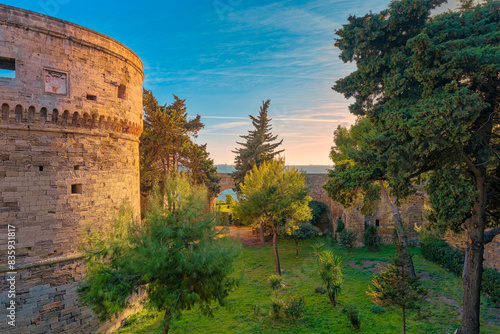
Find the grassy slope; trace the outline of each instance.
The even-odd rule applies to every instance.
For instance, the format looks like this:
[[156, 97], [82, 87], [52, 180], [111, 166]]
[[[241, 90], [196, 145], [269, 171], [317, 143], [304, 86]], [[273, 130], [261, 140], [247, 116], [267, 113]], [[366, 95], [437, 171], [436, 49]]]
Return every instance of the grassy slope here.
[[[339, 300], [340, 304], [336, 307], [330, 306], [326, 295], [316, 294], [314, 288], [321, 285], [317, 272], [317, 266], [310, 243], [317, 241], [305, 241], [300, 244], [300, 258], [295, 258], [293, 240], [282, 240], [279, 244], [281, 267], [285, 270], [284, 282], [287, 286], [282, 295], [282, 299], [287, 299], [290, 295], [305, 296], [306, 310], [304, 316], [294, 324], [286, 319], [274, 320], [269, 317], [271, 292], [266, 283], [267, 277], [275, 272], [271, 246], [244, 250], [237, 264], [236, 275], [242, 278], [239, 288], [228, 296], [231, 308], [217, 307], [214, 312], [214, 318], [203, 317], [197, 309], [184, 312], [181, 318], [175, 320], [170, 333], [344, 333], [357, 332], [350, 329], [348, 318], [341, 312], [343, 305], [352, 303], [356, 304], [361, 313], [361, 329], [358, 333], [401, 333], [401, 309], [387, 309], [385, 314], [376, 314], [371, 311], [373, 304], [365, 292], [370, 286], [373, 275], [367, 268], [354, 268], [349, 265], [349, 259], [359, 264], [364, 260], [389, 261], [394, 249], [390, 246], [384, 246], [379, 253], [371, 253], [363, 249], [355, 249], [350, 253], [337, 246], [330, 249], [344, 258], [344, 276], [345, 282]], [[429, 289], [431, 301], [423, 303], [421, 312], [411, 310], [407, 316], [407, 333], [453, 333], [460, 325], [458, 305], [461, 304], [461, 284], [460, 279], [422, 258], [419, 249], [412, 249], [417, 272], [428, 271], [430, 279], [423, 280], [423, 285]], [[127, 325], [117, 333], [161, 333], [160, 326], [162, 314], [149, 310], [144, 310], [138, 314], [130, 318]], [[483, 306], [481, 312], [482, 316], [481, 333], [500, 333], [500, 322]], [[254, 305], [261, 308], [257, 315], [253, 309]], [[453, 299], [458, 306], [453, 305]]]

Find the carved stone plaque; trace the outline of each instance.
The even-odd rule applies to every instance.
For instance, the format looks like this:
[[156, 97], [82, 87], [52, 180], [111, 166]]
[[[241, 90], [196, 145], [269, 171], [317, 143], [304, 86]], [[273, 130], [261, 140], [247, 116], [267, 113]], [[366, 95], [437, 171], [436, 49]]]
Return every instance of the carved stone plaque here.
[[45, 92], [50, 93], [63, 95], [67, 95], [67, 74], [63, 72], [59, 72], [51, 70], [44, 70]]

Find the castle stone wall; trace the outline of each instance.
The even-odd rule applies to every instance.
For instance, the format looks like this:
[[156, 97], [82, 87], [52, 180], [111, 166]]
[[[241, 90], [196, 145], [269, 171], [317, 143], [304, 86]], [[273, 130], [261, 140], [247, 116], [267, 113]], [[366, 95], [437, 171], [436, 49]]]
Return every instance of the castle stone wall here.
[[[0, 5], [0, 67], [13, 70], [14, 77], [0, 77], [0, 267], [2, 294], [0, 298], [0, 332], [17, 333], [89, 333], [98, 329], [100, 325], [92, 311], [78, 303], [76, 289], [84, 271], [78, 247], [80, 231], [84, 225], [105, 226], [110, 223], [114, 211], [127, 201], [137, 217], [140, 211], [138, 146], [142, 127], [142, 62], [132, 51], [113, 39], [75, 24], [17, 8]], [[8, 265], [8, 245], [7, 238], [9, 229], [15, 231], [15, 273]], [[16, 313], [15, 328], [7, 323], [8, 304], [15, 299]], [[16, 297], [12, 300], [5, 292], [10, 288], [10, 276], [15, 276]]]

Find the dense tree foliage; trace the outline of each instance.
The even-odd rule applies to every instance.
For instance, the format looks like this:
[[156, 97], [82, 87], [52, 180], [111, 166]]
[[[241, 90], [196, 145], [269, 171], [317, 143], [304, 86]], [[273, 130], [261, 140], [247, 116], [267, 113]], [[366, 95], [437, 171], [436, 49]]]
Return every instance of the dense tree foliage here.
[[460, 11], [446, 13], [430, 18], [430, 11], [445, 0], [403, 0], [390, 2], [388, 9], [360, 17], [350, 16], [348, 24], [338, 31], [336, 45], [341, 51], [341, 59], [346, 62], [356, 62], [357, 70], [337, 82], [333, 89], [356, 101], [349, 107], [352, 113], [369, 118], [379, 136], [376, 143], [385, 149], [383, 154], [391, 189], [399, 198], [407, 195], [415, 177], [427, 173], [430, 179], [428, 191], [434, 211], [433, 217], [442, 227], [466, 231], [468, 242], [463, 277], [463, 312], [462, 333], [479, 333], [480, 292], [484, 246], [500, 232], [500, 228], [485, 230], [499, 224], [500, 192], [499, 136], [500, 6], [499, 1], [486, 1], [477, 5], [465, 0]]
[[[398, 156], [397, 147], [391, 147], [392, 143], [385, 140], [384, 133], [378, 132], [367, 118], [359, 117], [356, 123], [349, 129], [339, 126], [334, 133], [334, 144], [330, 156], [335, 166], [329, 173], [329, 181], [323, 186], [330, 197], [347, 208], [351, 208], [361, 200], [363, 204], [361, 212], [369, 215], [373, 209], [373, 201], [380, 199], [381, 193], [385, 201], [392, 211], [397, 233], [398, 239], [409, 250], [408, 242], [398, 205], [398, 199], [387, 185], [393, 186], [391, 172], [388, 168], [387, 160], [394, 155]], [[402, 194], [407, 195], [413, 192], [415, 187], [409, 186]], [[411, 261], [411, 275], [416, 276], [414, 267]], [[344, 233], [343, 238], [348, 237]]]
[[251, 224], [257, 222], [261, 222], [265, 225], [271, 227], [273, 232], [273, 245], [277, 275], [281, 275], [281, 271], [277, 246], [277, 238], [281, 231], [292, 230], [297, 229], [300, 222], [311, 219], [311, 210], [308, 204], [311, 198], [308, 194], [309, 190], [305, 184], [305, 178], [303, 174], [296, 170], [285, 166], [283, 161], [272, 160], [262, 163], [259, 167], [255, 166], [250, 174], [247, 174], [241, 187], [241, 195], [238, 202], [235, 206], [234, 211], [235, 216], [241, 219], [242, 223]]
[[419, 303], [422, 302], [427, 292], [421, 286], [419, 277], [414, 277], [410, 275], [410, 257], [405, 247], [400, 242], [395, 242], [396, 250], [396, 254], [388, 269], [373, 278], [373, 289], [367, 292], [367, 293], [376, 304], [382, 306], [397, 306], [401, 307], [402, 313], [402, 319], [403, 333], [406, 333], [406, 309], [417, 308]]
[[179, 174], [173, 177], [169, 175], [163, 196], [156, 196], [151, 202], [151, 208], [145, 220], [141, 222], [133, 222], [130, 214], [124, 211], [111, 229], [103, 230], [89, 227], [83, 244], [87, 269], [86, 275], [79, 288], [80, 299], [91, 307], [101, 319], [106, 319], [127, 307], [127, 299], [141, 288], [147, 291], [147, 305], [165, 311], [164, 324], [164, 332], [168, 333], [170, 321], [184, 309], [188, 309], [198, 304], [205, 314], [211, 315], [213, 301], [223, 305], [225, 298], [238, 281], [228, 277], [232, 272], [233, 265], [238, 253], [238, 247], [228, 238], [222, 238], [223, 233], [215, 228], [217, 221], [207, 208], [207, 192], [204, 186], [192, 186], [192, 181]]
[[273, 143], [277, 139], [277, 135], [271, 133], [272, 128], [270, 124], [271, 118], [268, 118], [268, 109], [270, 104], [270, 100], [266, 100], [263, 104], [257, 117], [250, 115], [249, 114], [254, 130], [249, 131], [248, 135], [239, 136], [245, 140], [245, 142], [239, 143], [242, 147], [237, 148], [232, 152], [236, 154], [235, 161], [235, 171], [232, 175], [237, 189], [239, 190], [241, 185], [244, 181], [245, 176], [252, 171], [254, 166], [259, 167], [263, 162], [272, 160], [284, 150], [274, 151], [281, 145], [283, 140]]
[[295, 244], [295, 254], [298, 259], [299, 255], [299, 241], [315, 237], [319, 235], [321, 231], [318, 227], [314, 226], [311, 222], [307, 221], [308, 222], [303, 222], [299, 224], [297, 229], [288, 229], [285, 233], [286, 236], [293, 239]]
[[169, 105], [161, 106], [151, 91], [143, 90], [144, 124], [143, 134], [140, 139], [140, 156], [141, 192], [145, 194], [151, 191], [154, 185], [158, 184], [163, 187], [165, 177], [171, 171], [183, 167], [189, 170], [194, 181], [198, 184], [205, 184], [212, 195], [219, 192], [219, 177], [206, 149], [206, 145], [199, 145], [191, 141], [204, 126], [199, 115], [189, 121], [188, 119], [185, 101], [174, 95], [174, 102]]

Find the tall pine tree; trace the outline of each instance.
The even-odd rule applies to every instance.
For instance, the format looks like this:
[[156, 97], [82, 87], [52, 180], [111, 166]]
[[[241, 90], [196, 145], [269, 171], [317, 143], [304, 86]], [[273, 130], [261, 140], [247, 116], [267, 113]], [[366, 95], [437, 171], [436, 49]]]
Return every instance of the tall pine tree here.
[[277, 155], [285, 150], [274, 151], [281, 144], [283, 140], [273, 143], [278, 137], [270, 132], [272, 128], [270, 124], [271, 118], [268, 118], [268, 111], [270, 100], [266, 100], [263, 104], [257, 117], [250, 115], [249, 116], [255, 129], [251, 131], [247, 135], [239, 136], [247, 141], [243, 143], [238, 142], [236, 143], [242, 146], [231, 152], [236, 153], [235, 162], [235, 171], [232, 175], [238, 192], [246, 175], [251, 172], [254, 166], [258, 167], [264, 162], [272, 160]]

